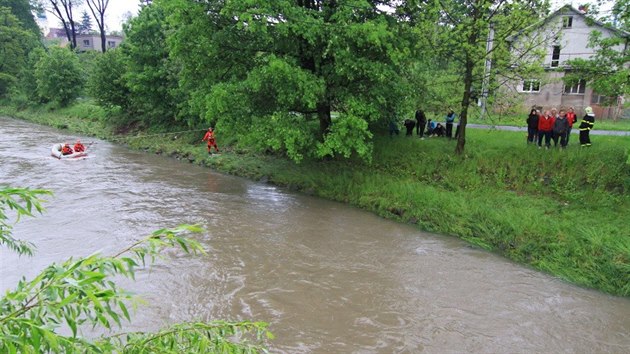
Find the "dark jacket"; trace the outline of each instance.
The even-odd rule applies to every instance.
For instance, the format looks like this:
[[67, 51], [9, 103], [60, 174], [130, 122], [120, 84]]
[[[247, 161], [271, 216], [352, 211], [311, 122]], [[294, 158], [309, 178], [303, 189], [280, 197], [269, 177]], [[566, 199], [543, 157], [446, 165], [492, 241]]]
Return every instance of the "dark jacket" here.
[[537, 130], [538, 128], [538, 123], [540, 116], [537, 114], [530, 114], [527, 119], [526, 121], [529, 129], [533, 129]]
[[590, 130], [593, 128], [595, 119], [594, 115], [587, 115], [589, 114], [585, 115], [579, 127], [580, 130]]
[[425, 124], [426, 122], [426, 117], [425, 113], [421, 110], [417, 110], [415, 113], [415, 119], [421, 124]]
[[569, 121], [566, 117], [564, 118], [560, 117], [556, 119], [555, 120], [553, 130], [554, 133], [559, 134], [565, 133], [568, 131], [569, 125]]

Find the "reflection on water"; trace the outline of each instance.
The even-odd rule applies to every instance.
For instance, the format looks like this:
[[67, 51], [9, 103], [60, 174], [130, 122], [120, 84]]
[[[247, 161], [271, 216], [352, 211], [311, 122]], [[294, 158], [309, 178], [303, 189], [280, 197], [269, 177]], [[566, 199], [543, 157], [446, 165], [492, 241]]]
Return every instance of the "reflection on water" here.
[[13, 236], [35, 242], [39, 246], [35, 258], [20, 258], [5, 249], [0, 249], [0, 290], [11, 289], [22, 275], [30, 277], [51, 262], [100, 251], [111, 254], [156, 229], [186, 223], [199, 223], [208, 230], [196, 237], [209, 251], [207, 256], [188, 256], [178, 252], [167, 252], [168, 260], [138, 274], [138, 282], [124, 284], [150, 301], [141, 307], [128, 329], [149, 330], [180, 320], [249, 319], [269, 322], [276, 338], [271, 344], [272, 353], [441, 353], [445, 352], [518, 353], [534, 352], [621, 353], [630, 349], [630, 301], [575, 287], [469, 246], [456, 239], [422, 233], [410, 226], [393, 223], [347, 206], [287, 192], [280, 188], [223, 175], [167, 158], [132, 151], [100, 141], [93, 145], [89, 160], [61, 161], [48, 157], [50, 144], [70, 138], [66, 133], [0, 117], [0, 184], [50, 189], [56, 194], [46, 203], [47, 213], [16, 225]]

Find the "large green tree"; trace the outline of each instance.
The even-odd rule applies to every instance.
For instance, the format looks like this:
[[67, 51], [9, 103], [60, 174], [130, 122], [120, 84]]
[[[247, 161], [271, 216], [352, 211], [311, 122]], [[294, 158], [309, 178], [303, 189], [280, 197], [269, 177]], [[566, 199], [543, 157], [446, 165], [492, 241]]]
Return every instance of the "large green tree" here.
[[31, 1], [27, 0], [0, 0], [0, 7], [6, 7], [10, 8], [12, 13], [16, 16], [24, 28], [26, 30], [34, 34], [37, 38], [42, 35], [39, 27], [36, 22], [33, 16], [33, 10], [39, 10], [39, 7], [35, 0]]
[[241, 143], [261, 149], [281, 151], [298, 161], [305, 156], [350, 156], [355, 153], [370, 160], [372, 129], [398, 113], [401, 101], [405, 99], [405, 80], [401, 77], [402, 69], [409, 61], [416, 40], [410, 26], [396, 18], [393, 11], [398, 1], [345, 0], [341, 1], [295, 0], [257, 1], [241, 0], [223, 2], [176, 0], [172, 1], [155, 1], [152, 6], [166, 7], [171, 27], [168, 39], [172, 55], [181, 66], [181, 84], [189, 95], [185, 112], [193, 122], [199, 119], [218, 126], [220, 130], [231, 131], [238, 135]]
[[13, 87], [17, 84], [19, 75], [26, 65], [28, 52], [35, 47], [37, 42], [35, 36], [25, 28], [16, 16], [12, 12], [10, 8], [0, 6], [0, 41], [1, 45], [0, 50], [0, 97], [5, 97]]
[[[124, 27], [126, 38], [121, 47], [126, 69], [123, 77], [123, 81], [129, 93], [126, 106], [130, 114], [147, 123], [153, 123], [168, 124], [174, 121], [177, 110], [177, 98], [178, 88], [177, 79], [178, 71], [171, 58], [166, 43], [166, 28], [164, 8], [157, 6], [143, 6], [138, 16], [131, 19]], [[198, 44], [202, 39], [198, 38], [195, 42], [188, 43], [192, 47]]]
[[[427, 4], [425, 8], [429, 14], [437, 14], [432, 16], [436, 30], [433, 36], [440, 43], [435, 45], [436, 51], [440, 56], [456, 63], [460, 69], [461, 81], [463, 85], [462, 97], [459, 106], [460, 132], [455, 150], [456, 154], [463, 154], [465, 150], [466, 134], [466, 126], [470, 107], [474, 100], [475, 95], [486, 94], [481, 89], [492, 73], [484, 69], [487, 64], [486, 60], [492, 57], [501, 46], [488, 47], [489, 37], [494, 37], [492, 43], [503, 43], [515, 34], [528, 28], [537, 23], [540, 17], [548, 11], [548, 3], [543, 0], [517, 0], [513, 1], [495, 0], [453, 0]], [[504, 67], [519, 67], [514, 63], [504, 63]], [[489, 36], [491, 29], [491, 24], [493, 34]]]

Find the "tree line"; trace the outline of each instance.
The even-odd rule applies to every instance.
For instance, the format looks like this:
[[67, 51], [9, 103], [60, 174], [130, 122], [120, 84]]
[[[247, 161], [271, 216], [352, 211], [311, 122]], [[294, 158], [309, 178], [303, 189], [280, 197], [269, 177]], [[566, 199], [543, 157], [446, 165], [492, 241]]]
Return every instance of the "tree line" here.
[[[0, 63], [0, 95], [15, 102], [70, 104], [79, 96], [89, 96], [105, 107], [124, 112], [128, 121], [148, 125], [215, 126], [220, 132], [236, 137], [237, 143], [257, 150], [279, 152], [296, 161], [306, 158], [355, 157], [370, 161], [373, 136], [392, 119], [401, 120], [419, 108], [429, 112], [442, 113], [452, 108], [459, 114], [461, 128], [455, 152], [464, 153], [468, 113], [478, 100], [501, 101], [498, 86], [510, 80], [518, 80], [543, 71], [541, 47], [546, 38], [533, 38], [515, 57], [505, 40], [517, 33], [535, 33], [535, 24], [549, 15], [549, 3], [538, 0], [505, 1], [501, 0], [357, 0], [205, 1], [173, 0], [141, 1], [140, 13], [124, 25], [125, 40], [120, 48], [99, 54], [42, 47], [27, 13], [19, 9], [28, 8], [28, 0], [0, 0], [0, 6], [12, 5], [0, 12], [7, 34], [12, 60]], [[75, 33], [73, 21], [68, 15], [77, 2], [69, 0], [49, 0], [62, 23], [67, 18], [67, 33]], [[103, 23], [108, 1], [86, 0], [104, 38]]]

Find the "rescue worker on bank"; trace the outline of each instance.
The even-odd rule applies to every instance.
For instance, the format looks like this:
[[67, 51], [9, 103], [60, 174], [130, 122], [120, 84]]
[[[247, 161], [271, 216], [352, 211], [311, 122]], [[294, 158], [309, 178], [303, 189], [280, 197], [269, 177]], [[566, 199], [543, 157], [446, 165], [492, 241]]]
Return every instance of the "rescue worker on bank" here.
[[590, 106], [585, 108], [585, 115], [580, 124], [579, 129], [579, 135], [580, 143], [582, 147], [589, 147], [592, 145], [590, 139], [590, 132], [594, 126], [595, 116], [591, 107]]
[[577, 117], [574, 110], [574, 107], [570, 106], [566, 114], [569, 124], [569, 128], [567, 134], [567, 145], [569, 143], [572, 127], [573, 129], [573, 124], [577, 122]]
[[203, 141], [207, 141], [207, 146], [208, 154], [211, 154], [211, 149], [214, 147], [215, 150], [218, 154], [219, 150], [217, 145], [212, 127], [209, 127], [208, 130], [204, 136], [202, 140]]
[[85, 150], [85, 146], [79, 141], [81, 140], [77, 140], [75, 144], [74, 145], [73, 150], [76, 152], [84, 152]]
[[68, 143], [64, 143], [61, 150], [62, 155], [69, 155], [73, 153], [73, 151], [69, 144]]

